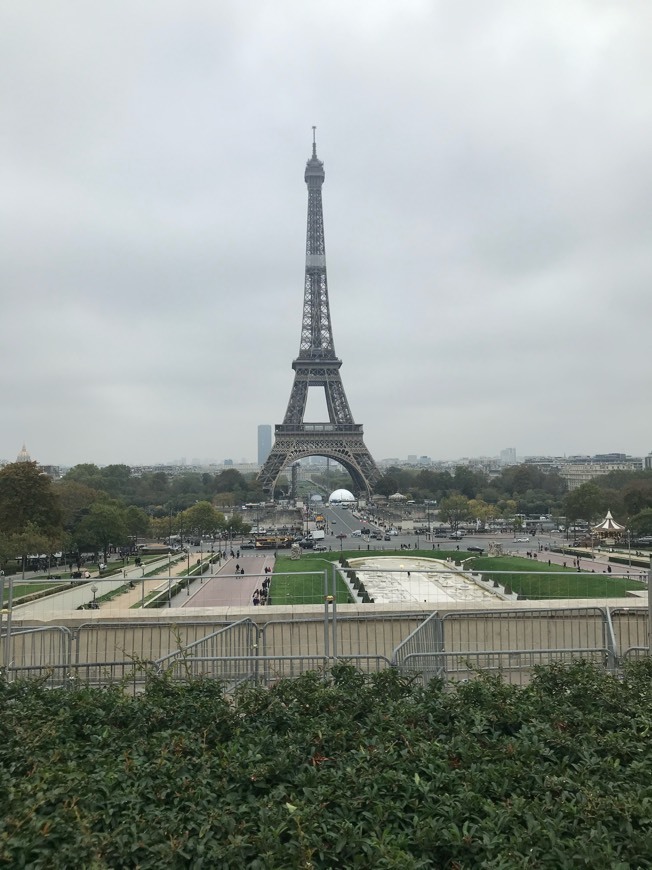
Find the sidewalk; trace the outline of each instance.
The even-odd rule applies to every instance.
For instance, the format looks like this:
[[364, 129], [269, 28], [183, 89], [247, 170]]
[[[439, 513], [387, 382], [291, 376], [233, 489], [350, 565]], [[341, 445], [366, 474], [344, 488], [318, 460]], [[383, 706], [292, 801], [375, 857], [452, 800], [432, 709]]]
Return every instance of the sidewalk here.
[[[99, 606], [101, 611], [115, 602], [119, 602], [120, 609], [127, 609], [142, 601], [143, 595], [143, 572], [140, 567], [133, 570], [127, 570], [125, 581], [131, 580], [136, 588], [127, 591], [111, 601]], [[168, 562], [166, 558], [162, 563], [151, 563], [145, 567], [145, 573], [149, 573], [155, 568], [160, 570], [156, 578], [144, 578], [144, 597], [154, 591], [167, 588]], [[170, 566], [170, 578], [176, 578], [182, 575], [189, 565], [186, 558]], [[208, 568], [208, 573], [218, 573], [220, 569], [231, 562], [235, 564], [236, 558], [228, 557], [220, 562], [216, 562]], [[197, 560], [193, 563], [191, 558], [191, 568], [196, 564]], [[191, 586], [195, 583], [193, 579]]]
[[[128, 588], [107, 602], [99, 602], [99, 609], [91, 611], [95, 613], [127, 609], [142, 600], [144, 588], [145, 597], [154, 590], [165, 587], [167, 583], [168, 569], [170, 578], [181, 576], [188, 566], [187, 557], [169, 562], [167, 556], [140, 566], [128, 564], [119, 572], [108, 578], [99, 578], [96, 573], [88, 579], [74, 581], [70, 588], [58, 593], [27, 603], [14, 605], [13, 613], [16, 618], [41, 620], [51, 618], [57, 613], [75, 611], [84, 606], [131, 581], [134, 585], [133, 589]], [[143, 577], [153, 571], [157, 572], [157, 577]], [[92, 586], [97, 588], [94, 596]], [[218, 568], [217, 562], [214, 567]]]
[[[596, 550], [592, 556], [590, 550], [580, 557], [580, 568], [583, 573], [609, 573], [613, 576], [622, 576], [640, 579], [648, 579], [648, 569], [635, 565], [630, 566], [625, 564], [613, 563], [608, 562], [610, 555], [617, 555], [623, 557], [623, 553], [609, 553]], [[562, 566], [573, 568], [577, 567], [576, 558], [572, 554], [552, 552], [548, 550], [538, 551], [538, 545], [532, 548], [531, 552], [536, 553], [536, 558], [532, 558], [533, 562], [546, 565], [549, 561], [552, 565]], [[518, 556], [522, 558], [527, 558], [523, 552], [511, 551], [507, 550], [507, 555]], [[611, 566], [611, 573], [606, 569]]]

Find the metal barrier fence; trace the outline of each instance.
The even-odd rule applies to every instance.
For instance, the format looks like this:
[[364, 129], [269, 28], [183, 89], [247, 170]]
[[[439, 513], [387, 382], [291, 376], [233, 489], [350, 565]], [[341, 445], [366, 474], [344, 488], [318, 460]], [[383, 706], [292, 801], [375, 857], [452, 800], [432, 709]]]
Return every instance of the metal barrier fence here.
[[128, 621], [97, 621], [90, 623], [84, 623], [73, 632], [74, 642], [74, 663], [112, 660], [119, 651], [121, 659], [130, 660], [135, 664], [142, 660], [151, 661], [156, 660], [201, 638], [207, 634], [233, 624], [232, 620], [185, 621], [149, 622], [136, 620]]
[[619, 656], [624, 657], [629, 649], [645, 649], [649, 655], [651, 653], [649, 612], [640, 608], [627, 608], [619, 607], [610, 609], [611, 618], [615, 636], [617, 640], [616, 651]]
[[522, 685], [527, 683], [535, 666], [557, 663], [568, 663], [578, 659], [587, 660], [603, 667], [609, 660], [609, 651], [605, 648], [588, 649], [584, 648], [571, 649], [527, 650], [495, 650], [452, 652], [410, 653], [402, 659], [399, 669], [402, 673], [419, 677], [424, 685], [434, 678], [450, 681], [470, 680], [480, 673], [499, 674], [506, 682]]
[[[329, 602], [312, 616], [256, 622], [250, 618], [235, 620], [116, 621], [98, 620], [73, 629], [63, 626], [19, 628], [1, 635], [6, 678], [39, 677], [53, 687], [71, 684], [107, 685], [120, 681], [137, 686], [145, 681], [148, 673], [168, 669], [175, 678], [202, 673], [232, 686], [244, 681], [268, 685], [276, 679], [348, 660], [367, 672], [391, 665], [408, 674], [421, 673], [427, 678], [468, 679], [479, 670], [500, 671], [511, 681], [527, 681], [533, 665], [583, 657], [613, 670], [632, 657], [650, 653], [647, 607], [568, 607], [458, 611], [443, 613], [370, 611], [356, 614], [339, 614], [335, 603]], [[259, 616], [268, 616], [267, 608]]]
[[436, 612], [395, 648], [391, 663], [407, 673], [422, 673], [426, 680], [436, 676], [445, 679], [467, 678], [475, 670], [502, 670], [507, 676], [518, 672], [520, 680], [531, 671], [533, 660], [540, 664], [572, 658], [587, 658], [614, 669], [617, 660], [616, 645], [611, 617], [606, 607], [486, 611], [460, 611], [441, 615]]
[[42, 678], [49, 686], [57, 685], [66, 680], [71, 661], [72, 633], [66, 626], [49, 626], [25, 629], [15, 629], [11, 632], [5, 631], [2, 638], [6, 674], [10, 678]]
[[210, 669], [202, 674], [221, 681], [230, 687], [250, 678], [255, 677], [258, 665], [258, 641], [259, 631], [257, 625], [249, 619], [243, 619], [208, 634], [158, 659], [154, 663], [159, 670], [172, 669], [174, 673], [183, 676], [197, 676], [196, 666], [199, 662], [211, 665]]

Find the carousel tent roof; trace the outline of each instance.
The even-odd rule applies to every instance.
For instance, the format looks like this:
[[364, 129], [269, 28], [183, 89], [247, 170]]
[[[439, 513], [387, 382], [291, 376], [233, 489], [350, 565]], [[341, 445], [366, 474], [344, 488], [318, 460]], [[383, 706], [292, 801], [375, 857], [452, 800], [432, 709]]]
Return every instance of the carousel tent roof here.
[[407, 500], [407, 496], [404, 495], [399, 492], [394, 493], [394, 494], [389, 496], [389, 500], [402, 501]]
[[623, 531], [625, 527], [614, 520], [610, 511], [608, 511], [603, 521], [594, 527], [594, 531], [603, 532], [614, 532]]

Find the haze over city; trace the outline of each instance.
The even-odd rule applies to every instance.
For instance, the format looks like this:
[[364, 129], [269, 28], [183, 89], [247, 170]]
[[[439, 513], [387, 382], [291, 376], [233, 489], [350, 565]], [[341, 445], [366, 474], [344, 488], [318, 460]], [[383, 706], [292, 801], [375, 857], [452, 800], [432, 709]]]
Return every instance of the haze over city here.
[[[256, 458], [256, 425], [281, 422], [290, 393], [301, 325], [307, 197], [303, 172], [317, 124], [317, 151], [327, 173], [323, 191], [329, 293], [335, 345], [351, 410], [375, 459], [415, 453], [442, 459], [489, 454], [515, 444], [520, 455], [624, 452], [641, 457], [652, 450], [650, 391], [652, 116], [650, 110], [652, 20], [642, 2], [466, 2], [254, 3], [244, 0], [93, 4], [72, 0], [61, 5], [5, 4], [0, 13], [0, 82], [5, 136], [0, 137], [2, 315], [0, 459], [13, 459], [24, 442], [41, 463], [150, 463], [183, 457]], [[308, 420], [325, 420], [323, 404], [309, 401]]]

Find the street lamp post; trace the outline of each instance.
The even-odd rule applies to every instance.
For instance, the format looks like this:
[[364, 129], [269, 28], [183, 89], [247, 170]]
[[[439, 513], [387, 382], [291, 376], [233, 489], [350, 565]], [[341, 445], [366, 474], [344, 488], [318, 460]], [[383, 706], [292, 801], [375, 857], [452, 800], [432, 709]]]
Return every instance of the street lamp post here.
[[95, 609], [97, 608], [96, 599], [96, 594], [98, 590], [98, 588], [94, 583], [91, 587], [91, 591], [93, 594], [92, 608]]
[[171, 558], [170, 545], [168, 545], [168, 607], [171, 607]]

